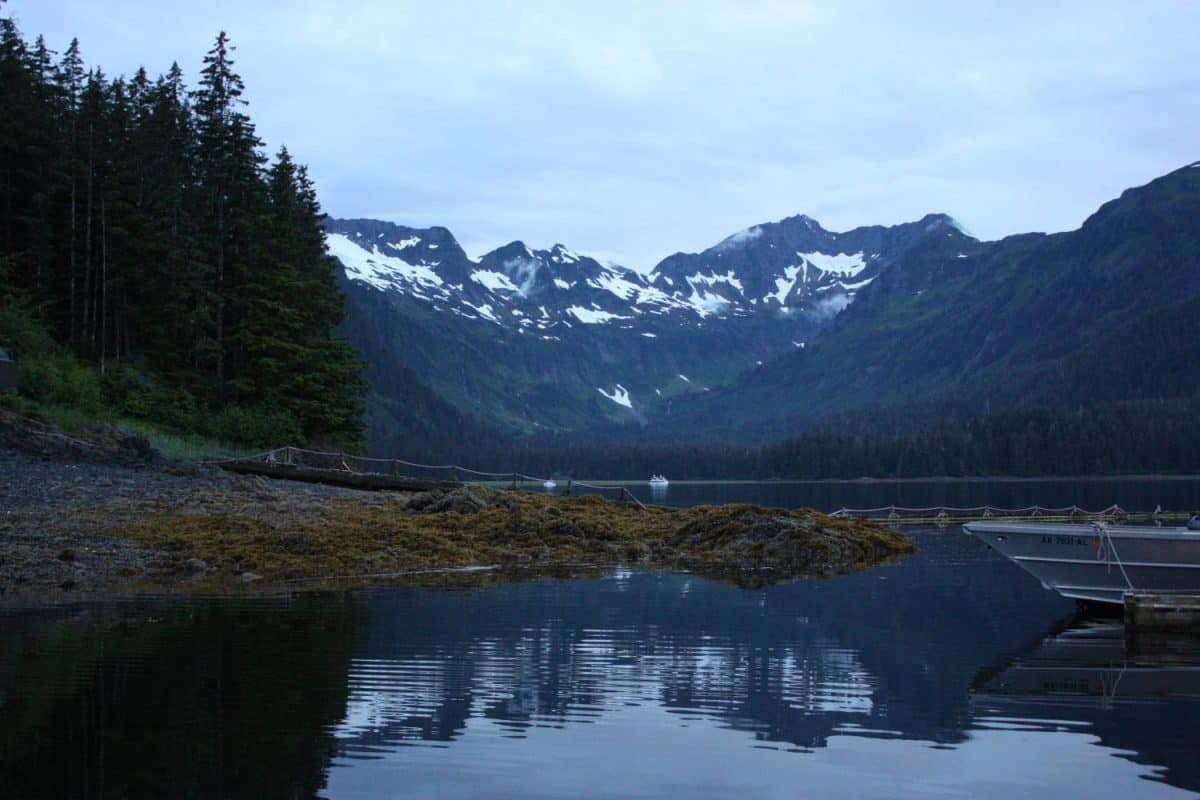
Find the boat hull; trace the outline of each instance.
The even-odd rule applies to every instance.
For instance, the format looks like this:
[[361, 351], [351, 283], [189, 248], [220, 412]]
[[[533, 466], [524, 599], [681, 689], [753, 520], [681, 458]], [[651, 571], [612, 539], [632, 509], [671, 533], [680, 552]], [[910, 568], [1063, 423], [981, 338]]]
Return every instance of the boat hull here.
[[1200, 593], [1200, 532], [1182, 528], [1081, 524], [976, 522], [963, 525], [965, 533], [974, 536], [1037, 578], [1044, 586], [1070, 598], [1107, 603], [1122, 603], [1125, 592]]

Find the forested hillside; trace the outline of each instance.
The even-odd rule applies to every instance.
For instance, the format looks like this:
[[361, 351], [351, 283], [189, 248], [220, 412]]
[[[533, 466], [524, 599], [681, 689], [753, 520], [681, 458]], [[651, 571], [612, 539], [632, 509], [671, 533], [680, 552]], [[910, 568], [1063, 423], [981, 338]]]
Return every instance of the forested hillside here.
[[907, 409], [923, 423], [949, 415], [965, 418], [1037, 404], [1073, 407], [1135, 398], [1192, 397], [1198, 390], [1194, 302], [1200, 295], [1200, 170], [1195, 163], [1130, 190], [1099, 208], [1078, 230], [1051, 235], [1029, 234], [981, 243], [952, 230], [911, 250], [870, 285], [805, 350], [786, 355], [765, 369], [745, 372], [735, 386], [678, 402], [674, 419], [660, 416], [658, 424], [682, 431], [704, 430], [729, 438], [765, 440], [826, 424], [831, 415], [874, 415], [879, 408]]
[[522, 471], [535, 475], [624, 477], [643, 478], [660, 471], [678, 479], [827, 479], [1007, 476], [1031, 477], [1128, 474], [1194, 474], [1200, 462], [1200, 398], [1128, 402], [1073, 409], [1040, 406], [931, 425], [919, 430], [874, 434], [809, 433], [760, 447], [709, 444], [613, 445], [593, 439], [549, 438], [511, 456], [492, 449], [490, 465], [514, 461]]
[[40, 38], [28, 45], [11, 19], [0, 19], [0, 343], [17, 358], [26, 399], [34, 403], [105, 407], [119, 415], [145, 418], [169, 427], [249, 443], [308, 441], [354, 445], [361, 439], [363, 383], [354, 351], [331, 333], [344, 316], [343, 301], [324, 242], [321, 211], [309, 175], [282, 146], [269, 161], [248, 114], [228, 37], [222, 32], [204, 59], [197, 86], [189, 90], [178, 63], [153, 79], [143, 68], [131, 77], [108, 77], [101, 68], [86, 66], [77, 40], [59, 56]]

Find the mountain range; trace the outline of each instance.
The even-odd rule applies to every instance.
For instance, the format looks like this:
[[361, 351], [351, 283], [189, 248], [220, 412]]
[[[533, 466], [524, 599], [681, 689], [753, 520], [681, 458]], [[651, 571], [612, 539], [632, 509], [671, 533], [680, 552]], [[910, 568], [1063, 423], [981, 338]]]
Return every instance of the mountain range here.
[[644, 273], [581, 255], [560, 244], [541, 251], [517, 241], [472, 260], [446, 228], [414, 228], [373, 220], [326, 220], [327, 244], [339, 263], [349, 312], [343, 331], [366, 359], [372, 391], [369, 435], [374, 443], [423, 439], [413, 429], [436, 424], [469, 425], [495, 436], [548, 432], [642, 441], [716, 438], [737, 442], [763, 441], [820, 425], [910, 424], [1031, 404], [1086, 404], [1130, 397], [1185, 396], [1196, 392], [1200, 354], [1191, 331], [1200, 295], [1200, 162], [1168, 174], [1105, 204], [1077, 230], [1058, 234], [1025, 234], [985, 243], [968, 235], [946, 214], [930, 214], [915, 222], [831, 232], [803, 214], [739, 231], [699, 253], [675, 253]]

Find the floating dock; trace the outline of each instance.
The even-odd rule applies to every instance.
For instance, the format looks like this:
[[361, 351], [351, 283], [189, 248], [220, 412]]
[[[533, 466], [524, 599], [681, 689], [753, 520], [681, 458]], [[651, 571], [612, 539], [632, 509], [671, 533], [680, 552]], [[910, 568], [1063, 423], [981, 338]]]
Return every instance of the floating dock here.
[[1200, 594], [1166, 594], [1135, 592], [1127, 592], [1124, 596], [1124, 621], [1127, 634], [1146, 633], [1191, 633], [1200, 634]]

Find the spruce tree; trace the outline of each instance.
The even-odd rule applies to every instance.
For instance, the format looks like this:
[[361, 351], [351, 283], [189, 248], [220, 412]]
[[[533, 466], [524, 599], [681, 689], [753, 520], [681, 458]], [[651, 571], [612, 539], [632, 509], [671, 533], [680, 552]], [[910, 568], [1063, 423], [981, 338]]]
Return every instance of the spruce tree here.
[[[119, 408], [187, 429], [230, 434], [215, 421], [231, 403], [244, 421], [252, 411], [307, 440], [352, 445], [361, 440], [363, 384], [360, 365], [345, 342], [332, 336], [344, 310], [324, 244], [322, 216], [311, 181], [285, 150], [266, 173], [259, 139], [244, 108], [242, 80], [234, 71], [227, 37], [222, 32], [207, 55], [198, 89], [189, 93], [177, 64], [152, 83], [144, 69], [110, 81], [99, 68], [85, 69], [78, 40], [72, 40], [59, 62], [43, 39], [28, 47], [11, 19], [0, 18], [0, 297], [7, 303], [17, 298], [57, 338], [105, 374]], [[260, 439], [282, 435], [249, 415]]]
[[204, 60], [200, 88], [193, 93], [197, 135], [196, 161], [201, 205], [200, 244], [204, 259], [212, 268], [212, 341], [202, 341], [196, 359], [202, 369], [212, 369], [216, 400], [226, 400], [230, 383], [244, 360], [229, 337], [244, 309], [240, 290], [248, 265], [251, 229], [261, 200], [260, 168], [264, 160], [259, 151], [261, 144], [247, 115], [242, 112], [244, 83], [234, 71], [227, 35], [222, 31]]
[[360, 439], [363, 389], [360, 366], [347, 342], [332, 337], [333, 328], [343, 320], [344, 308], [341, 292], [335, 283], [332, 259], [327, 254], [321, 222], [323, 218], [315, 192], [304, 168], [296, 165], [285, 147], [281, 149], [267, 176], [268, 205], [260, 220], [259, 259], [246, 284], [247, 308], [239, 338], [254, 369], [245, 373], [238, 385], [242, 396], [256, 398], [282, 409], [296, 421], [307, 439], [343, 443]]

